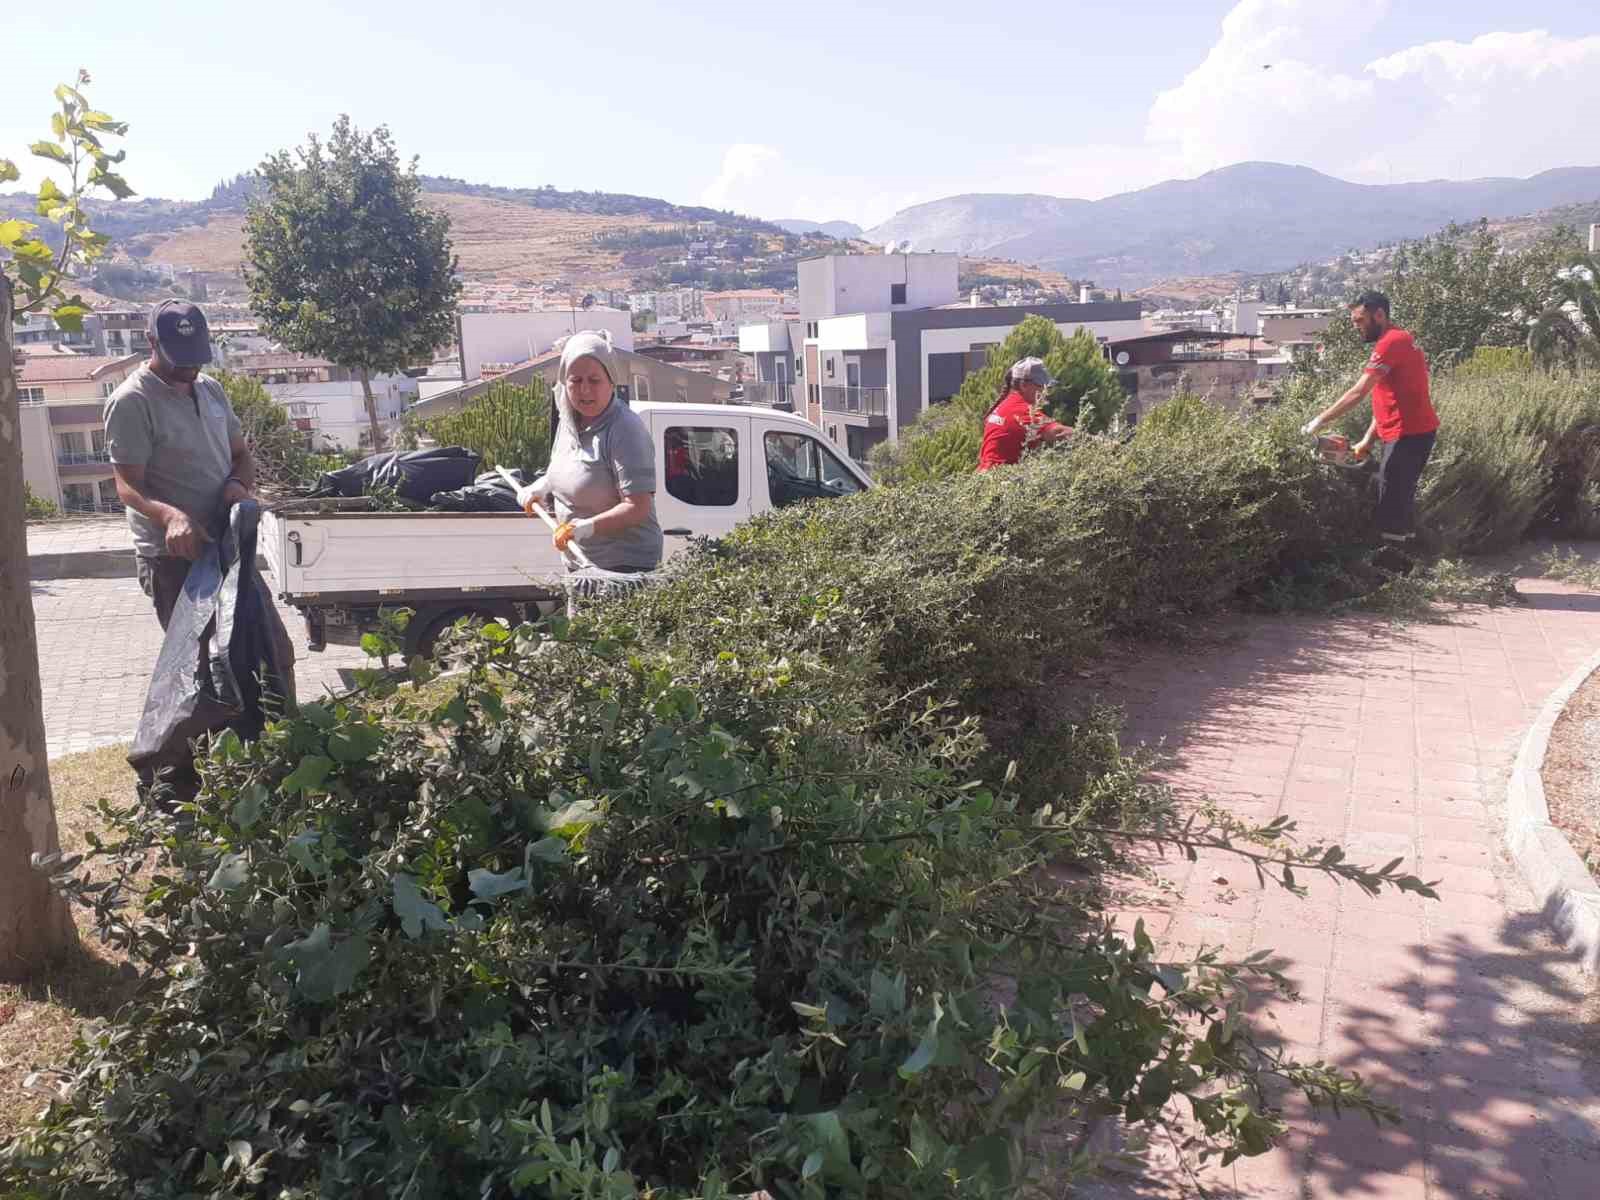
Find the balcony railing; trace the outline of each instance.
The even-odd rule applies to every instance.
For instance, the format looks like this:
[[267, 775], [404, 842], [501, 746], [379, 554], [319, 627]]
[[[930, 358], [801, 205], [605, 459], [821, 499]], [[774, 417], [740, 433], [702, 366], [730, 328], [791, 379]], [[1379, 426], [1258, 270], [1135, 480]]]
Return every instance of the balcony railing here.
[[110, 462], [108, 449], [96, 450], [60, 451], [57, 456], [58, 465], [72, 465]]
[[871, 387], [824, 385], [820, 388], [822, 409], [830, 412], [868, 416], [886, 417], [888, 413], [888, 388]]
[[754, 382], [745, 384], [745, 399], [748, 404], [792, 411], [794, 405], [796, 385], [786, 382]]

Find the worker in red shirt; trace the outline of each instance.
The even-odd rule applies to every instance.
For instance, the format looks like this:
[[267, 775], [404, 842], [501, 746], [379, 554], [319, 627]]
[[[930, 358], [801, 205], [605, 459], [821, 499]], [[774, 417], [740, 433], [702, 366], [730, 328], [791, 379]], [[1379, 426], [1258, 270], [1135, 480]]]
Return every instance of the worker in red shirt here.
[[1003, 378], [999, 396], [985, 416], [982, 442], [977, 469], [981, 473], [1000, 465], [1017, 463], [1025, 450], [1037, 445], [1055, 442], [1072, 435], [1073, 429], [1050, 419], [1042, 412], [1042, 398], [1055, 381], [1040, 358], [1030, 357], [1020, 360], [1011, 367]]
[[1309, 435], [1337, 419], [1371, 393], [1373, 416], [1365, 435], [1351, 450], [1357, 458], [1365, 457], [1376, 438], [1383, 443], [1376, 521], [1381, 538], [1398, 549], [1414, 537], [1414, 502], [1419, 479], [1433, 449], [1440, 421], [1431, 403], [1427, 360], [1410, 333], [1392, 324], [1389, 298], [1381, 292], [1367, 291], [1350, 306], [1351, 322], [1373, 350], [1358, 382], [1303, 428]]

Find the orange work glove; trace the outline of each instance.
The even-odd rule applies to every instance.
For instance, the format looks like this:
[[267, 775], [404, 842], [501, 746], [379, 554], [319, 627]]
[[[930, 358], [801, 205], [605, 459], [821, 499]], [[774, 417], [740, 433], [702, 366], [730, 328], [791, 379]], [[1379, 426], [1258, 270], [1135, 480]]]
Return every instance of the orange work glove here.
[[552, 539], [556, 549], [561, 552], [565, 552], [573, 541], [583, 542], [595, 527], [592, 519], [585, 518], [577, 520], [568, 520], [557, 527], [552, 534]]

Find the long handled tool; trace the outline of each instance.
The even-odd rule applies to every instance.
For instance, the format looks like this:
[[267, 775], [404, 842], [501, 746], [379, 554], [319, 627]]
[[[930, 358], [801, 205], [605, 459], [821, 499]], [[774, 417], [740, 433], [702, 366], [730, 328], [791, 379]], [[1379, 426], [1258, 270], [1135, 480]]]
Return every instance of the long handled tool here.
[[[592, 568], [594, 565], [576, 541], [570, 541], [563, 552], [581, 567]], [[535, 499], [529, 506], [531, 513], [542, 519], [553, 534], [559, 527], [559, 523]], [[514, 488], [522, 487], [504, 467], [496, 467], [497, 472]]]

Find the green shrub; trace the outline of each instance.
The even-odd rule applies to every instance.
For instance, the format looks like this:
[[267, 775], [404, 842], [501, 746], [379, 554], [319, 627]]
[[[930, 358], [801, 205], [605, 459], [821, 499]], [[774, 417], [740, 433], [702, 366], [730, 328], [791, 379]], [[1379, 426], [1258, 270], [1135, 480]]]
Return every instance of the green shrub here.
[[1112, 715], [1063, 713], [1051, 677], [1113, 631], [1168, 632], [1336, 536], [1355, 494], [1345, 477], [1313, 465], [1287, 413], [1251, 425], [1181, 400], [1121, 449], [1094, 441], [999, 472], [780, 510], [699, 551], [662, 585], [543, 628], [490, 626], [460, 634], [464, 672], [414, 700], [373, 678], [361, 697], [304, 707], [248, 747], [224, 736], [204, 763], [202, 800], [182, 817], [121, 817], [121, 842], [96, 857], [133, 870], [157, 855], [156, 882], [132, 915], [119, 908], [128, 887], [70, 887], [147, 975], [141, 996], [76, 1050], [65, 1095], [0, 1157], [0, 1192], [168, 1196], [722, 1196], [765, 1189], [780, 1197], [1000, 1196], [1044, 1175], [1057, 1190], [1094, 1166], [1075, 1141], [1096, 1117], [1157, 1124], [1176, 1100], [1198, 1145], [1227, 1157], [1263, 1152], [1282, 1131], [1269, 1082], [1384, 1115], [1352, 1080], [1260, 1050], [1237, 1020], [1241, 988], [1263, 965], [1161, 960], [1142, 930], [1116, 936], [1096, 918], [1097, 895], [1044, 868], [1063, 860], [1109, 862], [1129, 839], [1156, 836], [1193, 847], [1250, 841], [1268, 875], [1309, 870], [1418, 890], [1418, 881], [1363, 872], [1321, 848], [1293, 852], [1279, 827], [1243, 832], [1218, 815], [1186, 827], [1118, 749]]
[[528, 387], [498, 382], [491, 384], [482, 395], [456, 413], [430, 419], [420, 426], [439, 445], [460, 445], [480, 453], [485, 472], [499, 466], [536, 473], [548, 464], [551, 447], [549, 391], [541, 377], [536, 377]]
[[931, 409], [901, 433], [899, 443], [880, 443], [872, 452], [871, 467], [875, 478], [884, 483], [918, 483], [973, 472], [982, 440], [984, 418], [996, 398], [1005, 371], [1022, 357], [1040, 357], [1056, 380], [1044, 403], [1052, 417], [1090, 433], [1114, 428], [1125, 402], [1122, 388], [1097, 341], [1084, 329], [1069, 337], [1044, 316], [1029, 316], [998, 346], [990, 351], [985, 367], [967, 377], [956, 397]]
[[23, 486], [23, 496], [25, 521], [37, 521], [50, 519], [60, 515], [58, 507], [51, 501], [35, 494], [25, 480]]
[[1506, 374], [1524, 375], [1534, 364], [1531, 352], [1524, 346], [1485, 346], [1479, 345], [1471, 356], [1454, 368], [1455, 379], [1467, 379]]
[[258, 484], [269, 492], [302, 487], [314, 482], [318, 473], [312, 454], [306, 449], [304, 435], [294, 427], [284, 406], [272, 397], [260, 381], [250, 376], [221, 370], [214, 372], [251, 445], [256, 465]]
[[1591, 537], [1600, 532], [1594, 507], [1600, 485], [1600, 373], [1523, 371], [1480, 376], [1451, 373], [1436, 377], [1434, 400], [1442, 424], [1437, 446], [1423, 480], [1419, 498], [1419, 521], [1447, 552], [1479, 553], [1507, 549], [1536, 530], [1568, 537]]

